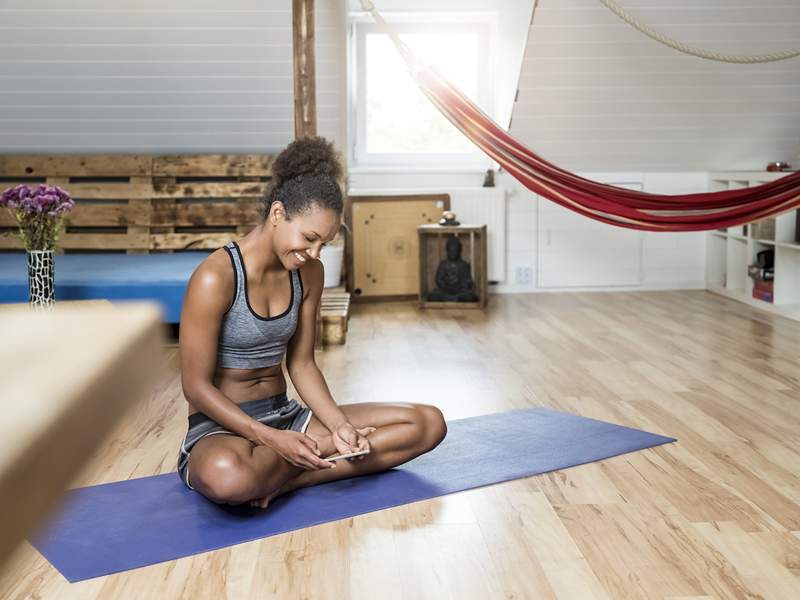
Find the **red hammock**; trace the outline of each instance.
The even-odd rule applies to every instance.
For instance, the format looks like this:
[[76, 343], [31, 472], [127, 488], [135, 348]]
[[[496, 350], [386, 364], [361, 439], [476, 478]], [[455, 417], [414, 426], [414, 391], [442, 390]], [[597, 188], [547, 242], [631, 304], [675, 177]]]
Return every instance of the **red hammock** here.
[[420, 65], [408, 48], [394, 36], [391, 36], [410, 68], [411, 74], [423, 92], [446, 117], [466, 136], [530, 190], [567, 208], [591, 218], [614, 225], [635, 229], [657, 231], [695, 231], [716, 229], [756, 221], [800, 206], [800, 172], [792, 173], [775, 181], [749, 188], [682, 195], [651, 194], [594, 182], [568, 172], [544, 160], [507, 133], [432, 67]]

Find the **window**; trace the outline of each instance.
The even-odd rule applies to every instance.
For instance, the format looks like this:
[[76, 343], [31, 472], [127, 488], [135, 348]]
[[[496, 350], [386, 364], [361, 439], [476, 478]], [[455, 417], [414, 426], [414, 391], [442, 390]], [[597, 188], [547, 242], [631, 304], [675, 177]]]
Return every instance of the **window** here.
[[[484, 168], [491, 161], [448, 121], [423, 94], [409, 74], [405, 63], [389, 38], [373, 23], [355, 23], [354, 28], [354, 77], [352, 82], [350, 107], [351, 139], [354, 143], [353, 161], [356, 166], [401, 165], [454, 165]], [[438, 23], [395, 23], [391, 25], [416, 55], [433, 65], [486, 112], [491, 114], [490, 26], [488, 21], [458, 23], [452, 15], [449, 21]]]

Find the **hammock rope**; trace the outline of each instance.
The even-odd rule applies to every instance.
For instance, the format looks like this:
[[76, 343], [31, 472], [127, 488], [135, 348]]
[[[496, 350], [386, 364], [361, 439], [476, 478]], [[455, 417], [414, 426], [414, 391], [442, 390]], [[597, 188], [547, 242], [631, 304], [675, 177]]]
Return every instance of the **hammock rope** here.
[[580, 177], [544, 160], [503, 129], [433, 67], [421, 61], [388, 25], [370, 0], [360, 0], [364, 9], [371, 14], [381, 29], [389, 35], [409, 67], [410, 74], [425, 95], [444, 116], [469, 139], [531, 191], [587, 217], [616, 226], [651, 231], [699, 231], [732, 226], [759, 220], [800, 206], [800, 171], [772, 182], [748, 188], [716, 192], [679, 195], [654, 194], [607, 185]]
[[685, 44], [662, 33], [642, 22], [622, 8], [615, 0], [598, 0], [621, 19], [643, 34], [660, 43], [683, 53], [704, 59], [727, 63], [742, 64], [749, 64], [766, 63], [790, 59], [800, 56], [800, 49], [796, 49], [756, 55], [741, 55], [722, 53], [707, 50]]

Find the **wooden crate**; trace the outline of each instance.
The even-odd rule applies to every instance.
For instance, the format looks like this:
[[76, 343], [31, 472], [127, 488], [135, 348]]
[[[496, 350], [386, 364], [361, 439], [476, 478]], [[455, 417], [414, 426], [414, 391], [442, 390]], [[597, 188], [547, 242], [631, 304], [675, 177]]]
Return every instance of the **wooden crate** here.
[[317, 347], [321, 349], [324, 345], [335, 344], [339, 345], [346, 343], [350, 306], [350, 293], [341, 287], [325, 288], [323, 291], [317, 325]]
[[[271, 180], [274, 157], [270, 155], [171, 155], [167, 156], [123, 155], [0, 155], [0, 190], [22, 183], [58, 185], [70, 193], [76, 202], [75, 208], [67, 215], [65, 231], [57, 242], [65, 252], [88, 251], [143, 253], [188, 250], [213, 250], [246, 233], [260, 221], [260, 201]], [[337, 288], [325, 291], [317, 326], [319, 343], [343, 344], [345, 340], [350, 295]], [[17, 235], [0, 236], [0, 250], [22, 250], [22, 244]], [[0, 211], [0, 231], [16, 231], [16, 224], [8, 211]]]
[[[418, 229], [420, 254], [419, 271], [419, 296], [418, 300], [420, 308], [478, 308], [483, 309], [488, 305], [487, 226], [462, 224], [457, 226], [443, 226], [436, 224], [420, 225]], [[436, 288], [435, 275], [440, 264], [447, 256], [446, 249], [447, 237], [456, 236], [462, 244], [462, 254], [461, 259], [469, 263], [474, 290], [478, 297], [476, 302], [435, 301], [428, 299], [428, 293]]]
[[[270, 155], [195, 155], [191, 156], [79, 155], [0, 155], [0, 186], [4, 189], [21, 183], [58, 185], [70, 193], [76, 201], [76, 207], [66, 217], [66, 228], [57, 244], [66, 251], [91, 250], [143, 253], [162, 251], [215, 249], [248, 231], [259, 222], [260, 199], [270, 182], [274, 157]], [[1, 236], [0, 249], [23, 249], [18, 236]], [[0, 231], [16, 230], [16, 224], [8, 211], [0, 213]]]

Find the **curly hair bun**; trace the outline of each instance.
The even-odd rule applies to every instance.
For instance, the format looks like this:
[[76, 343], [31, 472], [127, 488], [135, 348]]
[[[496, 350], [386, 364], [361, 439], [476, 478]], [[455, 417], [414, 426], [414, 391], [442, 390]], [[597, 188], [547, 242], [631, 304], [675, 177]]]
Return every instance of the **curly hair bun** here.
[[324, 138], [318, 136], [298, 139], [289, 144], [276, 158], [273, 167], [273, 177], [276, 185], [303, 175], [327, 175], [337, 181], [342, 177], [342, 167], [337, 153], [332, 143]]

